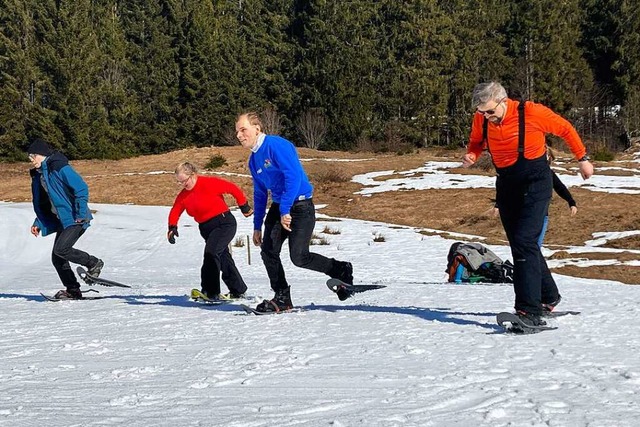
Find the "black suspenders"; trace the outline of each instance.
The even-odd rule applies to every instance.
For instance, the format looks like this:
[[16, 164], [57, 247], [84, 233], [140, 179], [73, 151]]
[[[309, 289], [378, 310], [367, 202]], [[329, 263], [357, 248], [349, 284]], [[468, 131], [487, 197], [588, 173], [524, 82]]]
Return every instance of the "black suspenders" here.
[[519, 157], [524, 157], [525, 130], [525, 105], [526, 101], [523, 99], [521, 99], [518, 108], [519, 131], [518, 142], [518, 149]]
[[[524, 157], [525, 131], [525, 106], [526, 100], [521, 99], [517, 109], [518, 111], [519, 132], [518, 135], [518, 157]], [[482, 143], [483, 149], [487, 149], [490, 154], [490, 150], [488, 140], [488, 120], [485, 116], [483, 123], [483, 134]]]

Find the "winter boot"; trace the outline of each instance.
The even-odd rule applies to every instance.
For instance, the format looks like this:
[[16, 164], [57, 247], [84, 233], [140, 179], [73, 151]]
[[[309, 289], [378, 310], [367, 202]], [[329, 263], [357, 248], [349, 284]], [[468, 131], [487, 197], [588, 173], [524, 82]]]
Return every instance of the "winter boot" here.
[[543, 315], [547, 313], [552, 313], [555, 308], [561, 301], [562, 297], [559, 294], [558, 297], [555, 301], [548, 303], [542, 303]]
[[58, 291], [54, 296], [55, 299], [82, 299], [83, 297], [81, 292], [79, 288], [69, 288], [65, 290]]
[[208, 301], [218, 301], [224, 299], [222, 295], [218, 293], [214, 293], [213, 291], [209, 291], [201, 290], [202, 295], [204, 295]]
[[227, 300], [235, 300], [244, 299], [246, 294], [242, 293], [228, 292], [230, 293], [224, 294], [220, 294], [220, 299]]
[[333, 264], [331, 269], [328, 274], [332, 278], [338, 279], [339, 280], [350, 285], [353, 284], [353, 269], [352, 264], [348, 262], [344, 262], [333, 260]]
[[97, 261], [90, 267], [87, 271], [90, 276], [98, 277], [99, 276], [104, 265], [104, 262], [101, 260], [96, 258]]
[[256, 310], [260, 312], [277, 312], [282, 311], [289, 310], [293, 308], [293, 306], [290, 295], [290, 287], [281, 290], [277, 290], [272, 300], [265, 300], [256, 307]]
[[244, 298], [244, 294], [238, 294], [230, 292], [224, 294], [220, 293], [218, 297], [220, 300], [227, 301], [231, 301], [235, 300], [242, 299]]
[[518, 310], [516, 314], [519, 318], [525, 325], [532, 326], [545, 326], [548, 324], [538, 315], [536, 315], [522, 311]]

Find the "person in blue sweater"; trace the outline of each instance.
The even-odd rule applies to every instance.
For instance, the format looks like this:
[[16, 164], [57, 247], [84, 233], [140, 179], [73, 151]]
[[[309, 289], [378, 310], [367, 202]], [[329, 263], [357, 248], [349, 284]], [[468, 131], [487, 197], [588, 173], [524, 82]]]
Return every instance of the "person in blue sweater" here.
[[89, 193], [87, 185], [78, 173], [69, 165], [68, 160], [62, 153], [53, 150], [47, 142], [41, 139], [36, 139], [28, 146], [28, 156], [33, 166], [31, 170], [33, 203], [36, 218], [31, 227], [31, 234], [45, 236], [56, 233], [52, 253], [52, 262], [65, 289], [56, 293], [55, 298], [64, 299], [82, 299], [80, 285], [68, 262], [85, 266], [90, 274], [98, 277], [104, 264], [102, 260], [73, 247], [89, 226], [92, 217], [88, 204]]
[[[353, 284], [352, 263], [340, 261], [310, 252], [309, 247], [316, 220], [313, 199], [313, 189], [302, 166], [294, 145], [289, 141], [279, 136], [263, 134], [260, 117], [252, 111], [238, 116], [236, 122], [236, 136], [243, 147], [251, 150], [248, 165], [253, 178], [254, 200], [254, 224], [253, 241], [255, 245], [261, 247], [261, 256], [269, 277], [271, 287], [275, 294], [273, 299], [264, 301], [257, 306], [257, 311], [268, 312], [287, 310], [293, 307], [290, 294], [290, 287], [286, 279], [280, 256], [283, 243], [288, 238], [291, 262], [296, 266], [323, 273], [347, 284]], [[344, 300], [352, 295], [345, 287], [339, 287], [336, 291], [340, 300]], [[270, 191], [272, 202], [267, 212], [268, 196]]]

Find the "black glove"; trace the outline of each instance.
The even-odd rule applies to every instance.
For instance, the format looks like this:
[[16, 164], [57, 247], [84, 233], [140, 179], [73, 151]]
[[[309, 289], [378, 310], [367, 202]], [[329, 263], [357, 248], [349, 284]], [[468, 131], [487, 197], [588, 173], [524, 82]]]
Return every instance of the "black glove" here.
[[239, 206], [239, 207], [242, 213], [245, 217], [248, 217], [252, 215], [254, 211], [253, 210], [249, 204], [248, 202], [241, 206]]
[[167, 238], [170, 244], [175, 244], [175, 237], [179, 237], [178, 229], [177, 225], [169, 225], [168, 229]]

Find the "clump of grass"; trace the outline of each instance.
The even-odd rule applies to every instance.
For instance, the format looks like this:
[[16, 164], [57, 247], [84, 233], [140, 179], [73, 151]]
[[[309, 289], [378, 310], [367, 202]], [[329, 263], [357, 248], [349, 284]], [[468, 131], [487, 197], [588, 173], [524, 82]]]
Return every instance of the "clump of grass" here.
[[597, 150], [592, 154], [593, 160], [606, 162], [613, 161], [615, 157], [615, 154], [605, 147], [602, 147]]
[[245, 240], [241, 237], [237, 237], [234, 242], [233, 246], [236, 247], [244, 247], [245, 243]]
[[314, 233], [311, 238], [310, 243], [310, 245], [329, 245], [329, 240], [328, 242], [327, 238], [319, 236], [318, 235]]
[[318, 218], [317, 217], [316, 222], [339, 222], [343, 221], [341, 219], [325, 217], [321, 217], [323, 218]]
[[374, 236], [373, 241], [376, 242], [385, 242], [386, 240], [386, 238], [380, 233], [375, 233]]
[[337, 229], [333, 229], [326, 225], [322, 231], [322, 233], [326, 234], [335, 235], [341, 234], [341, 231]]
[[347, 173], [340, 169], [327, 169], [313, 174], [312, 181], [319, 184], [334, 183], [340, 183], [347, 182], [351, 180], [351, 176]]
[[216, 154], [210, 157], [208, 162], [205, 164], [204, 168], [208, 170], [216, 169], [223, 166], [227, 164], [227, 161], [222, 155]]

